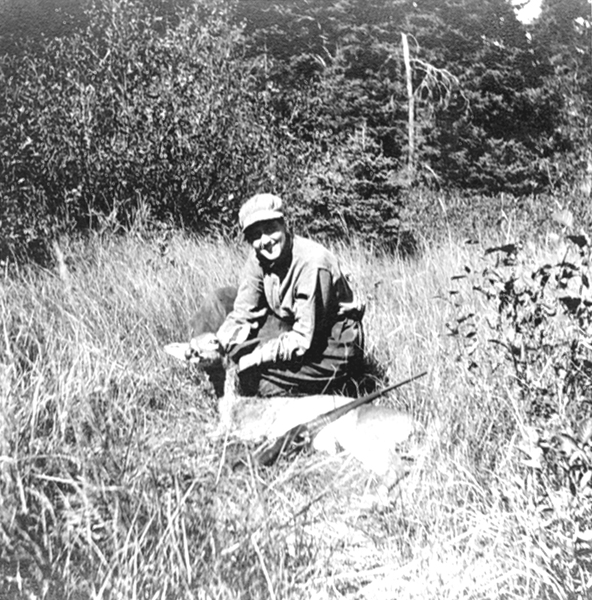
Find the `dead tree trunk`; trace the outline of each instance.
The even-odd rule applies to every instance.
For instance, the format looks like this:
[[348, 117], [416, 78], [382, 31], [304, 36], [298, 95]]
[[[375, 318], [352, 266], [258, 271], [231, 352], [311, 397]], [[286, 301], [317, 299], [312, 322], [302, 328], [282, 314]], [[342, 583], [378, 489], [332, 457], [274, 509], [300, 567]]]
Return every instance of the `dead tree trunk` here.
[[407, 34], [402, 33], [402, 42], [406, 76], [408, 103], [408, 158], [407, 165], [409, 182], [413, 182], [415, 170], [415, 109], [412, 76], [412, 72]]

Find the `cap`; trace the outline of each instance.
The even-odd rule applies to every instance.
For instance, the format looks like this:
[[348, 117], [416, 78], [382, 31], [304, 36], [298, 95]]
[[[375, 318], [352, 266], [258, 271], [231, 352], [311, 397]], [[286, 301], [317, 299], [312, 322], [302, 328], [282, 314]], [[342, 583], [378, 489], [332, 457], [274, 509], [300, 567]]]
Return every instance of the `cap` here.
[[258, 222], [284, 218], [282, 210], [282, 198], [268, 193], [262, 193], [254, 196], [247, 200], [240, 209], [239, 216], [239, 220], [240, 226], [243, 232], [252, 225]]

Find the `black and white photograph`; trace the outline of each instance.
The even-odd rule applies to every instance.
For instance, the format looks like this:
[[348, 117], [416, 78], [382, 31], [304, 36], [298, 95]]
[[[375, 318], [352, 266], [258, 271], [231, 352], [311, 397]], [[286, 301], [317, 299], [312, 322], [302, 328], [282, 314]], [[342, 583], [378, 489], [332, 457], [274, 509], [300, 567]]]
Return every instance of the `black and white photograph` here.
[[592, 0], [0, 0], [0, 600], [590, 600], [592, 596]]

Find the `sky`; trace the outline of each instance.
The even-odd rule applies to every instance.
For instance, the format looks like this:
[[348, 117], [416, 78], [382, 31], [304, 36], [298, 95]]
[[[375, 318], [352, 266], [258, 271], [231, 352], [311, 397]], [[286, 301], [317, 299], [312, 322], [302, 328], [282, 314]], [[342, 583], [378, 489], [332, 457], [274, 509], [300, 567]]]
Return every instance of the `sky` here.
[[[517, 15], [520, 20], [525, 23], [529, 23], [537, 17], [540, 13], [541, 5], [542, 0], [530, 0], [524, 8], [517, 12]], [[516, 0], [512, 3], [516, 4], [521, 3], [525, 0]]]

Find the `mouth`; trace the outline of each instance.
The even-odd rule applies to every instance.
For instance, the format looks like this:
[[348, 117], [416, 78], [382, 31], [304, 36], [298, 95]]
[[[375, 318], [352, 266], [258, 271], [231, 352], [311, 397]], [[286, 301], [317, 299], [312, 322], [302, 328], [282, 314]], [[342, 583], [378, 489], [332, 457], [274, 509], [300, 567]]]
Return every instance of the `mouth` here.
[[275, 256], [278, 252], [279, 245], [275, 242], [271, 242], [261, 248], [261, 252], [263, 255], [267, 257], [271, 257]]

